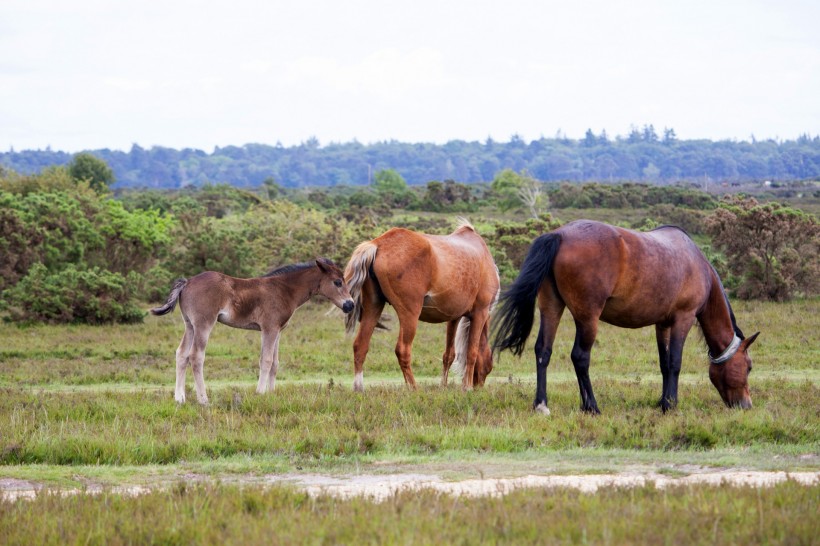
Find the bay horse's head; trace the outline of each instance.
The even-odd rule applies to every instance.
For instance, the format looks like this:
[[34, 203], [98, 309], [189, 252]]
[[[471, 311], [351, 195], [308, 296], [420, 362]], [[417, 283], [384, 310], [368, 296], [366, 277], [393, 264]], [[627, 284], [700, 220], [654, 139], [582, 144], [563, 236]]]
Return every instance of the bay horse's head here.
[[316, 264], [322, 274], [318, 290], [318, 294], [328, 299], [345, 313], [350, 313], [354, 308], [354, 303], [343, 277], [343, 273], [337, 265], [330, 260], [325, 258], [317, 258]]
[[748, 378], [752, 368], [752, 362], [747, 350], [761, 332], [758, 332], [748, 338], [742, 339], [736, 336], [732, 344], [723, 354], [716, 357], [710, 357], [710, 365], [709, 376], [711, 381], [728, 407], [739, 407], [743, 409], [751, 409], [752, 403], [749, 388]]

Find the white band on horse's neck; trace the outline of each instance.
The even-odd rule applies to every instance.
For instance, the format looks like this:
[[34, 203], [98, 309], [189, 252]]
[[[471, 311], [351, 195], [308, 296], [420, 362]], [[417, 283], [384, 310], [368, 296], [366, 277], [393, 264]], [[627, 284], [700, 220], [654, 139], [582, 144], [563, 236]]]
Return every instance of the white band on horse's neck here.
[[712, 364], [721, 364], [727, 361], [733, 357], [737, 351], [741, 343], [741, 339], [735, 334], [731, 343], [720, 355], [716, 357], [712, 357], [710, 353], [709, 357]]

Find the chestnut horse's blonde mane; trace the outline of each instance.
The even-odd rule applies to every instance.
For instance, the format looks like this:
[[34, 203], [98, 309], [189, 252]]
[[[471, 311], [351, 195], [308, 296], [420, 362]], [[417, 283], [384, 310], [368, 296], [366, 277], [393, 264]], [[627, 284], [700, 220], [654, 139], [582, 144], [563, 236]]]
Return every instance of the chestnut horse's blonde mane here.
[[458, 222], [455, 231], [457, 231], [463, 228], [467, 228], [475, 232], [476, 230], [469, 220], [463, 217], [457, 217]]

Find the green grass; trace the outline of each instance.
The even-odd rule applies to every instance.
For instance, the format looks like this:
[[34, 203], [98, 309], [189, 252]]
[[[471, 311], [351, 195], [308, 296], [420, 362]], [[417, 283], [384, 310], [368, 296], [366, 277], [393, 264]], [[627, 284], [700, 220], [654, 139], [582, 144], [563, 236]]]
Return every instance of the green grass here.
[[813, 544], [816, 540], [816, 509], [820, 499], [820, 489], [788, 482], [766, 489], [695, 486], [657, 490], [651, 485], [629, 489], [606, 488], [593, 495], [562, 489], [517, 491], [500, 498], [456, 498], [431, 492], [395, 494], [382, 504], [363, 499], [339, 500], [325, 497], [317, 498], [280, 486], [265, 489], [215, 485], [190, 487], [183, 485], [133, 498], [109, 493], [65, 497], [43, 493], [30, 502], [0, 502], [0, 536], [5, 544], [122, 544], [145, 543], [176, 544], [404, 544], [408, 543], [511, 544], [663, 543], [686, 544]]
[[[755, 408], [747, 412], [726, 409], [708, 379], [704, 343], [695, 329], [686, 345], [678, 408], [664, 416], [655, 404], [661, 392], [653, 329], [624, 330], [602, 325], [593, 353], [591, 377], [603, 414], [595, 417], [580, 412], [578, 389], [569, 356], [574, 334], [569, 314], [563, 318], [548, 375], [551, 417], [533, 414], [534, 372], [531, 344], [522, 359], [502, 354], [485, 388], [466, 393], [457, 386], [439, 387], [444, 334], [442, 325], [420, 325], [412, 363], [421, 388], [414, 393], [405, 388], [393, 353], [397, 331], [376, 334], [365, 367], [365, 394], [352, 393], [352, 338], [345, 337], [340, 316], [324, 316], [330, 306], [316, 302], [299, 310], [283, 334], [277, 391], [256, 395], [260, 334], [217, 326], [207, 350], [205, 377], [212, 403], [209, 407], [173, 402], [174, 352], [183, 330], [179, 312], [131, 326], [0, 326], [0, 475], [58, 487], [135, 484], [166, 485], [138, 499], [107, 492], [95, 497], [41, 495], [32, 502], [0, 502], [1, 543], [246, 542], [311, 543], [550, 542], [811, 543], [815, 538], [812, 522], [820, 488], [788, 483], [769, 489], [690, 487], [658, 492], [650, 487], [588, 495], [562, 490], [519, 491], [501, 499], [457, 499], [428, 493], [397, 495], [381, 505], [364, 500], [313, 499], [290, 489], [257, 487], [262, 476], [290, 472], [372, 473], [421, 472], [454, 479], [552, 473], [655, 472], [676, 477], [696, 467], [795, 471], [820, 469], [820, 299], [782, 304], [733, 302], [740, 326], [748, 333], [763, 331], [753, 348], [754, 370], [750, 381]], [[192, 474], [210, 477], [211, 485], [189, 488], [180, 485]]]

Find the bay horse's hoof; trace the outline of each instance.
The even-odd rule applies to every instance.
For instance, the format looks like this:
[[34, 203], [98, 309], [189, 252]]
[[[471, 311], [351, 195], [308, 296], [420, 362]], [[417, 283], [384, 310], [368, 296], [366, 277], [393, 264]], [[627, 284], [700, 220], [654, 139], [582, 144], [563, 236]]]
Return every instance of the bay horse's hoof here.
[[546, 404], [546, 403], [541, 402], [543, 403], [537, 404], [539, 405], [534, 406], [533, 411], [537, 413], [540, 413], [546, 416], [550, 416], [550, 411]]

